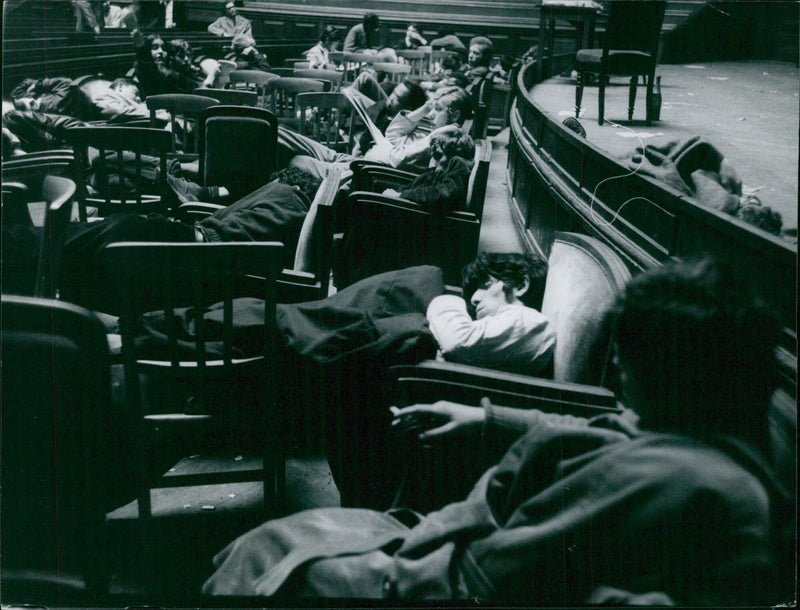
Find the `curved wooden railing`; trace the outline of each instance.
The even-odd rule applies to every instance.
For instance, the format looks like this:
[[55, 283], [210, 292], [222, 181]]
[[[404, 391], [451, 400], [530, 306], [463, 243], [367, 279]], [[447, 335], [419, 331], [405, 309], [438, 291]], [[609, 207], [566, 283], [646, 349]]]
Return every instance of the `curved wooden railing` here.
[[[567, 129], [533, 100], [531, 90], [536, 84], [536, 65], [531, 64], [521, 71], [516, 84], [517, 94], [510, 113], [508, 184], [515, 223], [527, 247], [544, 255], [548, 255], [555, 231], [578, 231], [597, 237], [617, 251], [634, 273], [669, 261], [708, 253], [726, 261], [774, 307], [786, 328], [786, 349], [796, 356], [796, 301], [797, 251], [796, 246], [732, 217], [704, 206], [694, 199], [652, 178], [634, 173], [591, 142]], [[571, 67], [575, 55], [556, 56], [552, 69], [555, 75]]]

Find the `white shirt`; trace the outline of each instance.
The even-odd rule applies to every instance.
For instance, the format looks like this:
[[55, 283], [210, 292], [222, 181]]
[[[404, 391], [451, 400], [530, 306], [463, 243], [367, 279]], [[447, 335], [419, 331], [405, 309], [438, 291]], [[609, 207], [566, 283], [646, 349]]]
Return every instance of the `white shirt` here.
[[427, 317], [431, 330], [439, 345], [442, 354], [446, 360], [477, 366], [496, 368], [527, 374], [534, 374], [542, 370], [552, 359], [556, 340], [555, 332], [547, 318], [535, 309], [523, 305], [509, 304], [502, 307], [495, 313], [474, 321], [468, 314], [466, 300], [454, 295], [442, 295], [433, 299], [427, 310]]

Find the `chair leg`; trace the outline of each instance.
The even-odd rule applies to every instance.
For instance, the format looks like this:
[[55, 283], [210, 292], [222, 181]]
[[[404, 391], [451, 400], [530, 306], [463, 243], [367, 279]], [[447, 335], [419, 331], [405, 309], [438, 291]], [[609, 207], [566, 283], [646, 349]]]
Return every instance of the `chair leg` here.
[[575, 119], [579, 118], [580, 111], [583, 92], [584, 82], [584, 73], [579, 71], [577, 74], [577, 80], [575, 96]]
[[598, 91], [598, 103], [599, 107], [598, 116], [598, 124], [602, 125], [604, 121], [604, 98], [607, 79], [605, 74], [601, 73], [599, 76]]
[[633, 116], [636, 95], [637, 91], [638, 75], [631, 77], [630, 82], [629, 90], [628, 113], [628, 121], [631, 121]]
[[647, 75], [646, 80], [646, 124], [649, 125], [651, 124], [653, 117], [653, 100], [654, 78], [654, 73], [652, 73]]

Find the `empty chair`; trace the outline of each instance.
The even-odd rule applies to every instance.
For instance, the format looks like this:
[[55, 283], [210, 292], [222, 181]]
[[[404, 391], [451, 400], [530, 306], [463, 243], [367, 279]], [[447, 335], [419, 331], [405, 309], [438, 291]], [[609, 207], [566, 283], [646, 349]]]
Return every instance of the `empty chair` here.
[[96, 208], [100, 216], [118, 212], [142, 213], [167, 211], [171, 204], [171, 192], [167, 183], [167, 158], [172, 149], [172, 136], [167, 130], [126, 126], [106, 127], [94, 126], [67, 129], [67, 138], [72, 144], [76, 162], [74, 172], [81, 218], [85, 218], [89, 207]]
[[639, 75], [646, 77], [646, 119], [649, 124], [651, 119], [650, 112], [660, 33], [667, 2], [659, 1], [648, 2], [618, 1], [611, 3], [602, 48], [596, 49], [581, 49], [576, 56], [578, 77], [575, 96], [575, 117], [579, 116], [586, 74], [598, 74], [598, 124], [603, 125], [605, 110], [605, 92], [607, 77], [611, 75], [630, 76], [628, 108], [628, 121], [632, 120]]
[[339, 152], [351, 152], [353, 144], [353, 124], [354, 114], [351, 110], [350, 102], [342, 92], [306, 92], [297, 95], [296, 102], [300, 115], [299, 132]]
[[372, 64], [372, 68], [379, 74], [379, 80], [381, 74], [385, 75], [390, 80], [396, 83], [400, 82], [412, 72], [412, 68], [410, 64], [390, 63], [384, 63], [381, 62]]
[[216, 99], [220, 104], [229, 105], [248, 106], [253, 107], [258, 105], [258, 92], [235, 89], [199, 88], [194, 90], [194, 94]]
[[[137, 511], [118, 510], [108, 518], [136, 517], [143, 536], [142, 552], [152, 579], [157, 577], [153, 518], [169, 514], [173, 495], [153, 491], [162, 488], [203, 486], [252, 481], [261, 483], [265, 513], [279, 514], [285, 481], [281, 420], [276, 411], [278, 370], [275, 319], [275, 280], [280, 268], [282, 243], [208, 243], [174, 244], [120, 242], [107, 246], [101, 253], [102, 262], [117, 278], [123, 365], [125, 373], [125, 402], [134, 421], [133, 440], [138, 464], [131, 474], [137, 485]], [[234, 331], [232, 298], [254, 296], [253, 307], [264, 324], [259, 324], [247, 338]], [[205, 323], [201, 314], [188, 329], [189, 337], [176, 322], [177, 307], [201, 311], [219, 302], [219, 324]], [[170, 430], [173, 443], [161, 451], [187, 456], [170, 469], [162, 454], [153, 454], [152, 446]], [[150, 327], [163, 334], [163, 339], [148, 343], [137, 340], [136, 330], [142, 315], [149, 311]], [[195, 493], [214, 493], [207, 488], [198, 488]], [[256, 274], [262, 281], [247, 280]]]
[[330, 82], [329, 91], [339, 91], [343, 77], [342, 71], [318, 69], [294, 69], [293, 76], [300, 78], [310, 78]]
[[185, 155], [181, 158], [196, 158], [195, 131], [198, 116], [202, 110], [219, 103], [215, 98], [192, 94], [172, 93], [148, 96], [145, 101], [150, 112], [150, 127], [158, 127], [156, 112], [160, 110], [166, 111], [170, 116], [169, 124], [173, 135], [172, 142], [172, 152], [175, 153], [180, 142], [179, 150]]
[[407, 62], [411, 67], [410, 75], [413, 77], [421, 77], [429, 71], [431, 55], [430, 49], [426, 50], [419, 48], [417, 49], [401, 49], [396, 52], [397, 56]]
[[301, 93], [308, 92], [321, 92], [326, 90], [328, 83], [315, 79], [291, 77], [282, 77], [271, 80], [267, 85], [266, 90], [270, 98], [271, 110], [278, 118], [281, 123], [297, 128], [299, 124], [297, 113], [296, 96]]
[[237, 182], [253, 189], [265, 183], [270, 174], [276, 170], [277, 140], [278, 121], [274, 114], [262, 108], [219, 105], [210, 107], [201, 113], [199, 125], [199, 154], [198, 179], [200, 184], [206, 186], [228, 186]]
[[259, 99], [259, 106], [265, 107], [266, 99], [266, 85], [270, 80], [278, 77], [278, 75], [273, 73], [256, 70], [235, 70], [229, 73], [229, 88], [234, 89], [244, 89], [257, 92]]

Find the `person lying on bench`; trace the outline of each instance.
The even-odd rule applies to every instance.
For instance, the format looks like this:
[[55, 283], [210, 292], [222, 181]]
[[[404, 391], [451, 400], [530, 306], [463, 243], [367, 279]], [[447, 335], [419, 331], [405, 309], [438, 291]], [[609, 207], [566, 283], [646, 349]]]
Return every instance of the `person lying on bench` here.
[[748, 286], [712, 261], [666, 265], [635, 277], [618, 298], [611, 317], [624, 411], [588, 419], [533, 410], [508, 409], [486, 403], [471, 426], [486, 444], [503, 438], [511, 443], [501, 460], [482, 475], [466, 498], [423, 516], [409, 511], [380, 512], [362, 509], [320, 508], [269, 521], [236, 539], [214, 558], [215, 571], [202, 588], [209, 595], [275, 596], [284, 602], [304, 597], [329, 598], [456, 599], [476, 604], [568, 606], [611, 602], [692, 605], [775, 604], [773, 517], [786, 498], [775, 484], [768, 459], [768, 409], [777, 378], [776, 344], [779, 335], [774, 316], [749, 293]]

